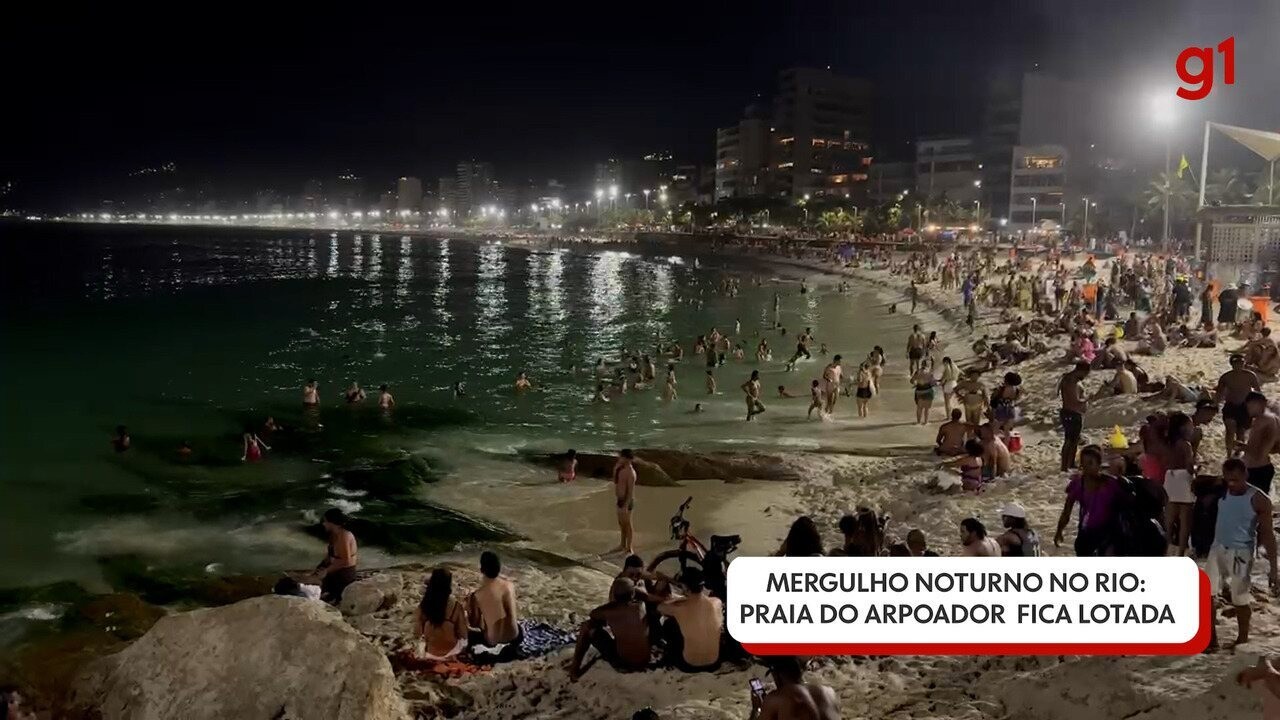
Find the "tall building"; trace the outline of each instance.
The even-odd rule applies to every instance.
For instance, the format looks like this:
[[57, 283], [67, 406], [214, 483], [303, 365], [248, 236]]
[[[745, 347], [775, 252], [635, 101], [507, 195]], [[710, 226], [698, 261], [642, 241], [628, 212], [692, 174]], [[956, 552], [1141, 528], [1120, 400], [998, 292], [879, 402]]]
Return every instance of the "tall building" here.
[[915, 190], [922, 197], [932, 199], [944, 198], [963, 205], [969, 205], [980, 198], [981, 174], [978, 168], [979, 162], [975, 140], [970, 137], [940, 137], [917, 140], [916, 147]]
[[496, 203], [496, 185], [491, 163], [472, 160], [458, 163], [456, 170], [455, 193], [454, 205], [457, 213], [463, 216], [477, 212], [482, 205]]
[[764, 117], [764, 110], [758, 103], [747, 107], [742, 118], [737, 124], [716, 130], [715, 199], [758, 196], [767, 193], [766, 183], [768, 162], [769, 128]]
[[989, 83], [982, 113], [979, 145], [983, 203], [988, 209], [991, 217], [1007, 217], [1009, 210], [1010, 175], [1013, 147], [1019, 144], [1019, 131], [1022, 107], [1021, 76], [1005, 72]]
[[349, 170], [337, 176], [334, 181], [329, 196], [329, 205], [347, 211], [362, 210], [365, 203], [364, 192], [364, 179], [356, 175]]
[[1069, 151], [1063, 145], [1047, 144], [1034, 146], [1015, 146], [1012, 150], [1008, 224], [1010, 230], [1027, 230], [1045, 220], [1062, 221], [1066, 217], [1065, 196], [1068, 185], [1068, 174], [1071, 168]]
[[840, 76], [828, 70], [794, 68], [781, 72], [778, 91], [774, 98], [769, 161], [774, 191], [781, 196], [795, 198], [808, 194], [850, 197], [854, 185], [865, 181], [870, 159], [868, 151], [870, 128], [871, 84], [865, 80]]
[[456, 201], [457, 195], [457, 184], [455, 178], [447, 177], [442, 177], [438, 179], [438, 185], [437, 196], [441, 205], [451, 212], [457, 209]]
[[396, 210], [416, 212], [421, 210], [423, 192], [421, 180], [415, 177], [400, 177], [397, 184], [397, 197]]
[[914, 192], [916, 185], [915, 162], [882, 162], [876, 161], [871, 164], [868, 174], [867, 196], [872, 202], [878, 204], [890, 202], [894, 200], [905, 191]]
[[317, 212], [324, 209], [326, 202], [323, 192], [323, 186], [319, 180], [314, 178], [307, 180], [304, 184], [300, 202], [301, 207], [298, 209], [310, 212]]

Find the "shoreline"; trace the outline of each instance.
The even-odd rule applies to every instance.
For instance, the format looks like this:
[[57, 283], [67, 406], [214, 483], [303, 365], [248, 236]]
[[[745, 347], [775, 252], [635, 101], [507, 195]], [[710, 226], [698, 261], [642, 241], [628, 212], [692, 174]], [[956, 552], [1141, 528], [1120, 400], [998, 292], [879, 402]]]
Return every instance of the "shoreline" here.
[[[838, 540], [835, 523], [845, 511], [864, 504], [891, 515], [890, 539], [901, 540], [909, 527], [920, 527], [943, 555], [954, 552], [956, 521], [967, 516], [995, 520], [999, 505], [1020, 500], [1044, 536], [1060, 506], [1063, 477], [1056, 469], [1058, 434], [1021, 426], [1026, 443], [1012, 474], [981, 495], [938, 495], [927, 488], [937, 464], [930, 451], [939, 413], [934, 412], [923, 445], [884, 448], [883, 455], [843, 443], [796, 450], [748, 443], [741, 453], [779, 455], [800, 480], [686, 480], [682, 486], [638, 488], [637, 528], [644, 557], [672, 545], [665, 535], [666, 519], [686, 494], [698, 495], [690, 515], [695, 533], [742, 532], [744, 541], [738, 556], [770, 553], [794, 518], [806, 513], [818, 523], [827, 544]], [[1274, 630], [1280, 625], [1274, 603], [1255, 608], [1255, 641], [1239, 653], [1189, 658], [826, 658], [809, 675], [835, 687], [846, 713], [875, 718], [940, 717], [996, 719], [1019, 715], [1068, 720], [1117, 715], [1153, 720], [1182, 712], [1212, 720], [1233, 718], [1253, 707], [1250, 696], [1220, 681], [1251, 652], [1280, 652]], [[760, 670], [727, 667], [712, 675], [689, 675], [665, 669], [627, 677], [600, 665], [572, 685], [561, 666], [566, 656], [564, 651], [449, 680], [399, 672], [401, 695], [421, 698], [422, 707], [451, 708], [459, 718], [627, 718], [637, 707], [652, 706], [664, 717], [745, 718], [745, 683]], [[466, 500], [526, 538], [497, 545], [516, 584], [522, 616], [570, 627], [603, 598], [620, 557], [603, 561], [544, 531], [571, 517], [582, 522], [574, 529], [588, 546], [612, 547], [616, 538], [607, 485], [582, 478], [571, 487], [551, 485], [553, 472], [522, 459], [502, 456], [492, 461], [528, 474], [497, 502], [450, 478], [424, 487], [419, 496], [470, 515]], [[391, 607], [350, 616], [349, 623], [390, 655], [404, 646], [422, 580], [433, 564], [455, 566], [459, 592], [475, 587], [477, 544], [470, 543], [445, 554], [361, 572], [369, 578], [399, 584], [403, 591]], [[903, 278], [873, 268], [835, 269], [817, 263], [753, 253], [744, 257], [788, 273], [821, 274], [823, 282], [846, 278], [902, 305]], [[1016, 366], [1026, 384], [1025, 416], [1028, 423], [1050, 417], [1056, 409], [1052, 389], [1061, 370], [1054, 352]], [[933, 283], [920, 286], [921, 325], [939, 330], [957, 361], [971, 355], [944, 294]], [[1085, 437], [1104, 437], [1114, 421], [1129, 432], [1153, 406], [1121, 398], [1092, 407]], [[1224, 354], [1216, 350], [1176, 350], [1161, 358], [1143, 358], [1155, 377], [1190, 366], [1222, 366]], [[882, 421], [899, 409], [880, 408], [874, 423], [840, 426], [841, 436], [884, 435], [889, 429]], [[1221, 425], [1206, 433], [1205, 444], [1221, 453]], [[892, 365], [901, 370], [902, 357], [886, 344]], [[1060, 551], [1045, 543], [1046, 554], [1069, 552], [1069, 543]], [[844, 401], [839, 412], [848, 418], [854, 407]], [[987, 308], [983, 328], [997, 326]]]

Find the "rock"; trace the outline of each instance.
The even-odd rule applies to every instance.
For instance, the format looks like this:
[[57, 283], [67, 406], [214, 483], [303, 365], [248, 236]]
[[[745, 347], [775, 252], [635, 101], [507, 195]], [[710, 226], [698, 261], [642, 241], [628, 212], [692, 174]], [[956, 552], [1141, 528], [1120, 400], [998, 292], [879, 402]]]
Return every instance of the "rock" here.
[[344, 615], [365, 615], [389, 608], [395, 604], [402, 588], [401, 578], [396, 574], [379, 574], [355, 582], [344, 589], [339, 607]]
[[125, 651], [91, 662], [75, 681], [71, 703], [74, 714], [111, 720], [129, 718], [182, 718], [192, 720], [236, 718], [246, 720], [399, 720], [407, 716], [390, 664], [380, 650], [345, 623], [336, 611], [316, 601], [267, 595], [227, 606], [167, 616]]
[[[649, 486], [675, 486], [682, 480], [719, 479], [730, 483], [745, 479], [799, 481], [799, 475], [778, 456], [755, 453], [731, 453], [723, 452], [701, 453], [662, 449], [640, 449], [635, 451], [638, 484]], [[610, 478], [617, 459], [615, 455], [581, 452], [577, 454], [579, 476]], [[554, 466], [562, 459], [557, 455], [534, 455], [529, 458], [534, 462]]]

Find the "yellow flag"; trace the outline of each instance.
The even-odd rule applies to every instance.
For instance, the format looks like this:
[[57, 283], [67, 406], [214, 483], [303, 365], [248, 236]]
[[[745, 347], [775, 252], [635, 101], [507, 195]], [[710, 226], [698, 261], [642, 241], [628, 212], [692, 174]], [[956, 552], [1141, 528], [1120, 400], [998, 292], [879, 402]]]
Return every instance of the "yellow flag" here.
[[1177, 171], [1177, 177], [1181, 179], [1183, 177], [1184, 171], [1190, 170], [1190, 165], [1184, 153], [1182, 154]]

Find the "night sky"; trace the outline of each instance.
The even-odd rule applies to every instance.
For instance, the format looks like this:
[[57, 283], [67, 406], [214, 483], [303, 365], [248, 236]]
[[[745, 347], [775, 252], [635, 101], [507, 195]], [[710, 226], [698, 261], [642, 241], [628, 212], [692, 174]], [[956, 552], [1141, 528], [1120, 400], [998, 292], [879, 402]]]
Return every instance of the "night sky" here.
[[8, 120], [0, 153], [0, 179], [15, 182], [15, 196], [32, 205], [81, 201], [138, 168], [174, 161], [185, 173], [244, 190], [274, 185], [290, 192], [306, 178], [352, 169], [377, 188], [398, 174], [418, 174], [429, 188], [461, 158], [491, 159], [502, 177], [583, 181], [595, 160], [670, 148], [682, 161], [711, 162], [715, 127], [730, 124], [757, 94], [769, 95], [779, 69], [799, 64], [870, 78], [878, 89], [874, 139], [880, 157], [905, 156], [908, 141], [922, 134], [976, 131], [986, 78], [1001, 69], [1044, 69], [1135, 96], [1177, 87], [1172, 58], [1186, 44], [1211, 45], [1234, 33], [1239, 54], [1236, 87], [1218, 86], [1209, 100], [1182, 108], [1181, 134], [1195, 140], [1203, 116], [1277, 130], [1280, 120], [1280, 2], [1256, 0], [961, 1], [686, 3], [475, 5], [422, 3], [398, 9], [383, 4], [280, 14], [265, 7], [199, 6], [164, 17], [121, 14], [10, 17], [3, 50]]

